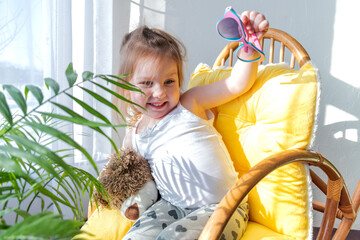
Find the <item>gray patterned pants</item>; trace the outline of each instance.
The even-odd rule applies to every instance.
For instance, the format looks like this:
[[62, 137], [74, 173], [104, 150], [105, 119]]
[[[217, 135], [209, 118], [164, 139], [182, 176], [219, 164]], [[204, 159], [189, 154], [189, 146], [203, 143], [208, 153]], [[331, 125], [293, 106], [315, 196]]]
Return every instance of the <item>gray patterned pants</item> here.
[[[161, 199], [154, 204], [137, 220], [129, 231], [124, 237], [123, 240], [175, 240], [191, 240], [198, 239], [201, 232], [210, 216], [214, 211], [218, 204], [210, 204], [197, 209], [183, 209], [172, 205], [165, 200]], [[240, 239], [246, 228], [249, 217], [248, 216], [248, 212], [249, 210], [247, 202], [239, 206], [231, 218], [224, 231], [221, 240], [231, 240]]]

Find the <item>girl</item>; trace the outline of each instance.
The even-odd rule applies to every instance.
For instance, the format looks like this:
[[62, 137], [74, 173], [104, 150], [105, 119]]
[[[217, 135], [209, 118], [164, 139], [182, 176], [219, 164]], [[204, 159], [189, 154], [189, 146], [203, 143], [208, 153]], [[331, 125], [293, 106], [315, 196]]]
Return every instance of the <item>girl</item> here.
[[[237, 61], [229, 78], [209, 85], [195, 87], [181, 94], [180, 90], [183, 83], [183, 69], [184, 47], [178, 40], [163, 31], [146, 27], [140, 27], [125, 36], [120, 51], [122, 62], [119, 74], [134, 73], [126, 78], [131, 83], [139, 87], [146, 94], [130, 91], [122, 93], [139, 106], [131, 105], [126, 106], [126, 110], [136, 121], [135, 125], [127, 134], [124, 140], [124, 147], [135, 149], [148, 160], [161, 198], [142, 215], [129, 231], [123, 239], [197, 239], [208, 219], [222, 198], [237, 180], [237, 174], [234, 169], [232, 162], [221, 138], [212, 125], [213, 115], [210, 109], [234, 99], [250, 89], [256, 78], [258, 63]], [[247, 203], [242, 203], [231, 219], [224, 232], [225, 239], [239, 239], [247, 224], [248, 216], [248, 208]], [[249, 33], [255, 32], [259, 39], [268, 28], [268, 22], [262, 14], [245, 11], [241, 17], [243, 22]], [[246, 52], [240, 52], [239, 54], [256, 54], [250, 51]]]

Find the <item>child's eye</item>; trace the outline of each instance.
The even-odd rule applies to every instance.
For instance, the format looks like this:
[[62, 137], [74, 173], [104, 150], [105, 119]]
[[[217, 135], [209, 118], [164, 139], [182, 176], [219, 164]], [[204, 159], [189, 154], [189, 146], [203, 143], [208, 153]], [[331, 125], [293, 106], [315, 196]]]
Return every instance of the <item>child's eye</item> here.
[[174, 83], [176, 81], [174, 80], [170, 79], [165, 81], [165, 85], [170, 85]]
[[149, 87], [152, 86], [152, 82], [150, 81], [145, 81], [140, 84], [147, 86], [145, 87]]

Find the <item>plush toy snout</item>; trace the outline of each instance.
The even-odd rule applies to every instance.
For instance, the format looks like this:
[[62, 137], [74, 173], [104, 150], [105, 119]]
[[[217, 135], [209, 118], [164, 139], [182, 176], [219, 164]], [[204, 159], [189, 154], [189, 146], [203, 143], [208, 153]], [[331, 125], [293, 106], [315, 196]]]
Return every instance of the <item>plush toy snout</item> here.
[[154, 203], [157, 201], [158, 195], [157, 189], [154, 181], [149, 181], [144, 185], [142, 189], [140, 189], [138, 193], [131, 196], [124, 201], [121, 207], [120, 211], [122, 215], [126, 218], [131, 221], [136, 221], [139, 217], [141, 215]]

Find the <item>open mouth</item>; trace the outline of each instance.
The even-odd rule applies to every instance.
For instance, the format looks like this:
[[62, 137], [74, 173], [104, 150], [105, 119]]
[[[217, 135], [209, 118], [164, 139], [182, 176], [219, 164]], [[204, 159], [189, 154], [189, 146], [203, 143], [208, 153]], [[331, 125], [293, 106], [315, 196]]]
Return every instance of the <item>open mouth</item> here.
[[147, 104], [156, 109], [160, 109], [166, 105], [166, 102], [163, 102], [159, 103], [149, 103]]

